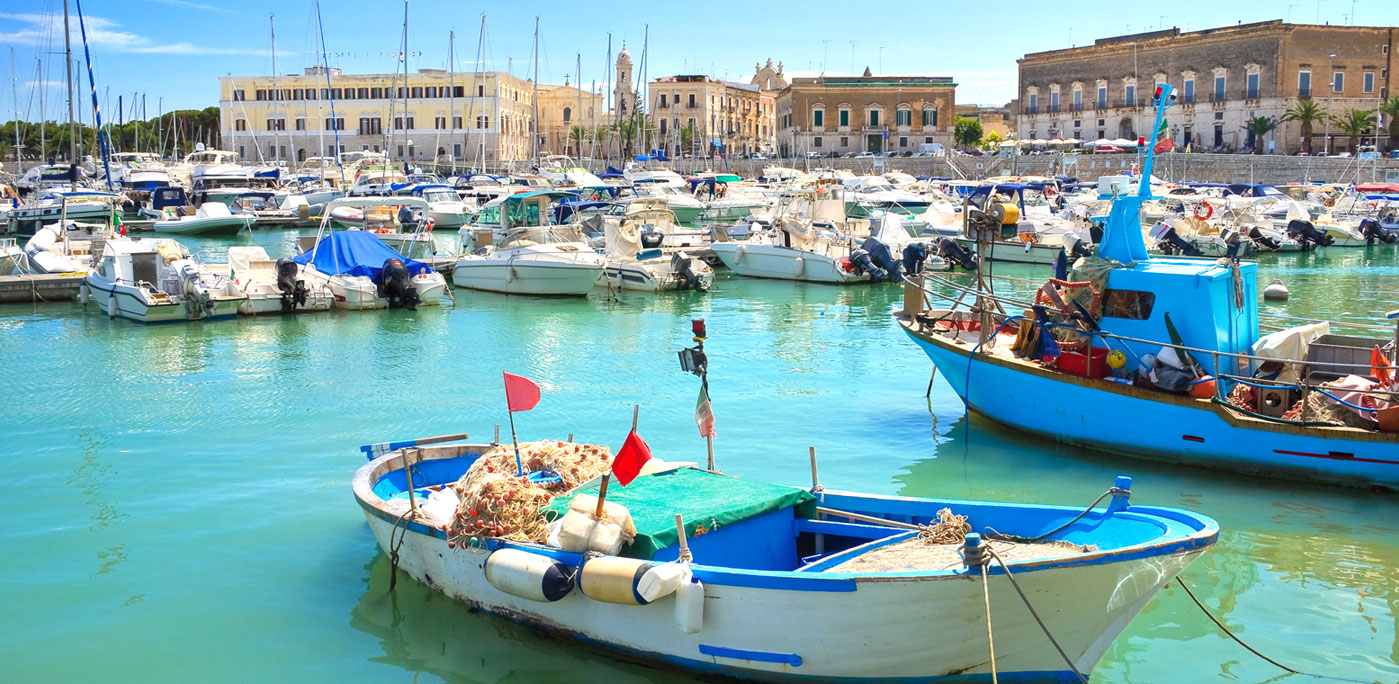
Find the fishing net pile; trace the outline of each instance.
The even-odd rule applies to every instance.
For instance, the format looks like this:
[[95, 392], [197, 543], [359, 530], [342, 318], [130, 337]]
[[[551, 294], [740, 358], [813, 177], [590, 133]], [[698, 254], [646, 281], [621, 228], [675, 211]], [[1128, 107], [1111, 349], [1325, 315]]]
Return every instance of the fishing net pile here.
[[540, 483], [518, 476], [513, 445], [500, 445], [482, 455], [453, 486], [459, 500], [453, 519], [447, 528], [448, 537], [455, 543], [474, 537], [498, 537], [543, 543], [548, 519], [540, 512], [556, 496], [608, 471], [613, 457], [606, 446], [544, 440], [519, 444], [520, 457], [525, 473], [547, 471], [558, 475], [560, 482]]

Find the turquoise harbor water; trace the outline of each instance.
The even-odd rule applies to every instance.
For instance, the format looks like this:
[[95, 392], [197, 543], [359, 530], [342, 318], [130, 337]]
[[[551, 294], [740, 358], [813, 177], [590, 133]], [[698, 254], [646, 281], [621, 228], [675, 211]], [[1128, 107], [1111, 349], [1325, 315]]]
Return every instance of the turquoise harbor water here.
[[[1184, 575], [1203, 601], [1250, 644], [1298, 669], [1368, 682], [1399, 680], [1399, 497], [1222, 475], [1045, 444], [964, 415], [960, 401], [939, 378], [925, 400], [930, 363], [887, 316], [901, 293], [897, 287], [833, 287], [721, 277], [713, 293], [549, 301], [455, 290], [456, 306], [151, 326], [110, 319], [72, 304], [0, 307], [0, 349], [7, 360], [0, 424], [9, 456], [0, 504], [0, 598], [6, 630], [0, 649], [6, 681], [612, 681], [684, 681], [677, 675], [631, 664], [474, 613], [410, 580], [388, 594], [389, 561], [378, 549], [348, 488], [363, 443], [464, 431], [488, 442], [495, 424], [504, 422], [501, 369], [540, 380], [545, 398], [517, 421], [523, 438], [560, 437], [621, 445], [634, 403], [641, 403], [640, 431], [660, 457], [703, 460], [703, 446], [691, 419], [698, 381], [678, 369], [675, 351], [689, 344], [689, 317], [708, 319], [719, 466], [731, 474], [801, 485], [809, 483], [806, 447], [817, 445], [824, 485], [882, 493], [1088, 504], [1120, 474], [1134, 476], [1133, 501], [1200, 510], [1221, 522], [1220, 543]], [[1271, 681], [1282, 673], [1231, 643], [1174, 586], [1161, 593], [1129, 627], [1093, 673], [1095, 682]], [[1399, 262], [1392, 248], [1264, 257], [1259, 279], [1285, 278], [1294, 300], [1265, 310], [1369, 323], [1394, 305]], [[293, 232], [248, 237], [276, 256], [290, 252]], [[203, 241], [191, 246], [218, 261], [227, 242]], [[998, 273], [1044, 277], [1033, 270], [1001, 267]]]

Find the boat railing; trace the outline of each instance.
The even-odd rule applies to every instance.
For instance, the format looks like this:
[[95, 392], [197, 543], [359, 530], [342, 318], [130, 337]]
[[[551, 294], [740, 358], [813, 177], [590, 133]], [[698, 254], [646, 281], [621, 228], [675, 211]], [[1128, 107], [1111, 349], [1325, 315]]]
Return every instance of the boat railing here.
[[[1212, 401], [1240, 410], [1227, 402], [1226, 381], [1298, 390], [1301, 394], [1302, 422], [1307, 422], [1309, 394], [1318, 392], [1343, 405], [1363, 411], [1375, 411], [1370, 408], [1352, 404], [1337, 397], [1319, 383], [1313, 382], [1312, 374], [1317, 367], [1336, 367], [1336, 361], [1317, 361], [1301, 359], [1287, 359], [1200, 348], [1189, 345], [1117, 334], [1102, 330], [1086, 330], [1073, 325], [1055, 324], [1090, 338], [1089, 345], [1091, 349], [1093, 338], [1169, 348], [1195, 356], [1208, 356], [1212, 362], [1211, 376], [1215, 379]], [[1296, 382], [1277, 381], [1223, 372], [1221, 362], [1233, 362], [1238, 368], [1256, 368], [1268, 362], [1294, 366], [1300, 375]], [[1004, 297], [972, 288], [925, 272], [939, 282], [964, 290], [947, 313], [955, 311], [965, 294], [973, 294], [1002, 303], [1012, 303], [1027, 309], [1033, 307], [1033, 303]], [[990, 312], [998, 331], [1012, 321], [1023, 320], [1024, 316], [1007, 314], [1002, 312]], [[946, 296], [929, 290], [920, 282], [901, 274], [905, 282], [916, 287], [924, 293], [924, 307], [929, 306], [927, 295]], [[1354, 389], [1347, 388], [1345, 392], [1389, 398], [1395, 395], [1393, 391]], [[1369, 364], [1344, 364], [1355, 370], [1366, 369], [1372, 372], [1383, 370], [1394, 370], [1394, 366]], [[1248, 411], [1252, 416], [1275, 421], [1279, 419]], [[950, 326], [947, 331], [953, 336], [960, 334], [956, 326]], [[1135, 358], [1135, 354], [1123, 343], [1122, 348]], [[1212, 378], [1200, 378], [1196, 382], [1202, 382]], [[968, 309], [967, 313], [977, 313], [975, 309]]]

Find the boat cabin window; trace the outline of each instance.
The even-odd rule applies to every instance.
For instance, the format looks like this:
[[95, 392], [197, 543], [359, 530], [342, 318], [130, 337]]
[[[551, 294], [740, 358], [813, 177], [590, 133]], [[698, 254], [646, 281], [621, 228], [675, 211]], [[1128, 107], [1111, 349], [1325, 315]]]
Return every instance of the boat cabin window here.
[[131, 253], [133, 280], [137, 282], [143, 282], [154, 284], [158, 282], [158, 255], [153, 252]]
[[1148, 291], [1108, 289], [1104, 299], [1103, 316], [1132, 320], [1145, 320], [1150, 318], [1154, 306], [1155, 294]]
[[540, 208], [538, 202], [508, 202], [507, 215], [508, 227], [531, 226], [540, 226]]
[[500, 205], [484, 207], [477, 216], [476, 223], [482, 225], [498, 225], [500, 221]]

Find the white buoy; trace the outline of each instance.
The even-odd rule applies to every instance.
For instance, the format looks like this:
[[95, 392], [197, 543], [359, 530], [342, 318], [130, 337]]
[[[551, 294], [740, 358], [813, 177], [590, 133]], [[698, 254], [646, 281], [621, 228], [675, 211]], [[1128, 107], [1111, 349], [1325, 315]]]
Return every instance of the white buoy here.
[[1264, 299], [1268, 301], [1284, 301], [1288, 300], [1290, 294], [1288, 289], [1280, 279], [1275, 279], [1264, 289]]

